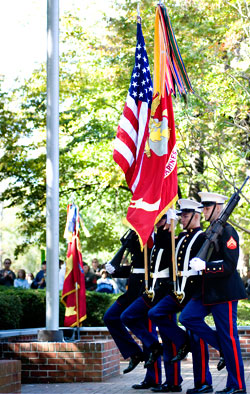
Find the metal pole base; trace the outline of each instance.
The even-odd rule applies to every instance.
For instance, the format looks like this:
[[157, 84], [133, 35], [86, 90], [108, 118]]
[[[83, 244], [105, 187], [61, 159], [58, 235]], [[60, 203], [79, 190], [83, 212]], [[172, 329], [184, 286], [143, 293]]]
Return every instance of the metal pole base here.
[[63, 333], [62, 331], [58, 330], [38, 330], [37, 338], [39, 342], [64, 342]]

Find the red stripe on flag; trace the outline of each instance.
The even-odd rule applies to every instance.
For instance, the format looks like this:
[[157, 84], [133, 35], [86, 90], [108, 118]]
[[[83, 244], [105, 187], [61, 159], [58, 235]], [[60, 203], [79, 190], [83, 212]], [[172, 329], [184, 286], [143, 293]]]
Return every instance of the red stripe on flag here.
[[138, 130], [138, 121], [133, 112], [128, 106], [126, 102], [124, 107], [123, 114], [127, 119], [128, 119], [135, 130]]
[[125, 144], [129, 149], [133, 155], [134, 159], [136, 155], [136, 146], [134, 142], [126, 132], [119, 126], [118, 127], [117, 134], [117, 138]]

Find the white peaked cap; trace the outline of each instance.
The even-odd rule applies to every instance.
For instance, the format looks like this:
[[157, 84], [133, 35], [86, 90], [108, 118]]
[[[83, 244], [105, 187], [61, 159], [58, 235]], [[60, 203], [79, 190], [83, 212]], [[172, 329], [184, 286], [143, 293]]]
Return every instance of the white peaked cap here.
[[199, 192], [198, 195], [200, 196], [202, 204], [204, 202], [213, 202], [219, 204], [223, 204], [228, 198], [229, 197], [220, 194], [208, 192]]
[[202, 212], [202, 208], [198, 202], [194, 200], [188, 199], [180, 199], [179, 198], [178, 203], [180, 206], [179, 211], [176, 213], [180, 213], [184, 210], [187, 210], [194, 211], [198, 213], [200, 213]]

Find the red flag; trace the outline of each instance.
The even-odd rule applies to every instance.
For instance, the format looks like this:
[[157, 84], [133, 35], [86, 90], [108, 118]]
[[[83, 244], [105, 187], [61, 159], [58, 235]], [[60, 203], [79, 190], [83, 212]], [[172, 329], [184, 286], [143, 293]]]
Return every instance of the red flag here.
[[65, 231], [65, 235], [68, 240], [68, 247], [66, 263], [66, 270], [62, 294], [61, 301], [66, 306], [65, 315], [64, 326], [68, 327], [81, 326], [82, 321], [86, 319], [86, 301], [85, 282], [82, 258], [80, 241], [79, 238], [79, 209], [73, 204], [68, 205], [67, 223]]
[[148, 152], [149, 156], [145, 152], [144, 154], [140, 177], [140, 181], [137, 186], [129, 206], [126, 219], [129, 225], [136, 230], [141, 239], [141, 244], [145, 245], [152, 231], [152, 227], [156, 224], [163, 214], [174, 204], [177, 199], [177, 157], [174, 119], [171, 95], [166, 96], [166, 91], [164, 96], [155, 95], [152, 106], [152, 122], [150, 127], [149, 146]]
[[[157, 7], [156, 13], [155, 30], [155, 57], [154, 80], [154, 95], [152, 107], [150, 124], [140, 119], [140, 102], [139, 102], [136, 115], [136, 105], [133, 111], [135, 121], [132, 124], [132, 131], [137, 130], [137, 139], [133, 138], [133, 144], [131, 143], [130, 134], [130, 128], [118, 128], [117, 138], [124, 141], [126, 146], [123, 150], [123, 162], [127, 165], [123, 165], [117, 159], [116, 151], [114, 151], [114, 158], [124, 171], [128, 185], [133, 194], [128, 210], [126, 220], [127, 224], [136, 231], [139, 236], [141, 246], [145, 245], [152, 231], [153, 227], [161, 217], [177, 199], [177, 157], [174, 118], [171, 95], [167, 95], [166, 88], [166, 83], [173, 88], [173, 83], [170, 68], [167, 62], [167, 49], [162, 25], [159, 17], [160, 7]], [[141, 70], [141, 54], [136, 52], [136, 62], [132, 76], [138, 73], [136, 70]], [[133, 86], [132, 79], [128, 97], [134, 94], [131, 86]], [[144, 86], [142, 80], [136, 80], [142, 90]], [[143, 135], [139, 140], [138, 135], [138, 130], [143, 131]], [[123, 116], [127, 115], [127, 105], [126, 103]], [[137, 44], [137, 50], [140, 49], [140, 45]], [[147, 115], [150, 116], [149, 107]], [[140, 145], [135, 144], [139, 141]]]

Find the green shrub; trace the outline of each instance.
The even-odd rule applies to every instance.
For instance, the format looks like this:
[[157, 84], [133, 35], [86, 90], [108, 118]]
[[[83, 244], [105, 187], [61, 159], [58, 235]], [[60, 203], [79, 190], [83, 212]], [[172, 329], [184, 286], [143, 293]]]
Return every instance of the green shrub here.
[[20, 325], [21, 328], [31, 328], [44, 327], [46, 324], [46, 295], [45, 290], [24, 289], [16, 288], [15, 291], [19, 294], [22, 301], [23, 308], [23, 312]]
[[[29, 328], [45, 327], [46, 323], [46, 289], [23, 289], [11, 287], [0, 286], [0, 329]], [[87, 314], [87, 319], [83, 322], [83, 326], [90, 327], [104, 326], [103, 317], [104, 313], [117, 297], [117, 295], [107, 294], [88, 291], [86, 292]], [[59, 326], [64, 327], [64, 320], [65, 308], [63, 304], [59, 301]]]
[[105, 325], [103, 319], [104, 314], [109, 307], [115, 301], [119, 295], [115, 295], [95, 292], [87, 291], [86, 293], [87, 315], [87, 319], [83, 322], [83, 326], [90, 327], [106, 326]]
[[[11, 287], [0, 286], [0, 329], [37, 328], [46, 326], [46, 290], [23, 289]], [[117, 299], [118, 295], [99, 293], [92, 291], [86, 291], [87, 314], [87, 318], [84, 320], [82, 325], [86, 327], [94, 327], [105, 326], [103, 320], [103, 316], [105, 312], [113, 302]], [[249, 326], [250, 324], [249, 314], [250, 310], [250, 300], [241, 300], [238, 304], [238, 326]], [[64, 320], [65, 308], [63, 304], [59, 301], [59, 326], [64, 327]], [[214, 325], [213, 319], [210, 315], [206, 318], [206, 322], [210, 325]]]
[[23, 307], [21, 298], [17, 295], [14, 294], [10, 292], [1, 292], [0, 295], [0, 328], [1, 330], [8, 329], [15, 329], [20, 327], [20, 324], [23, 313]]
[[[93, 291], [86, 291], [87, 318], [82, 322], [82, 326], [87, 327], [98, 327], [105, 326], [103, 319], [103, 315], [112, 303], [116, 300], [119, 295], [100, 293]], [[60, 302], [59, 315], [59, 324], [62, 328], [64, 325], [64, 319], [65, 309], [64, 305]]]

